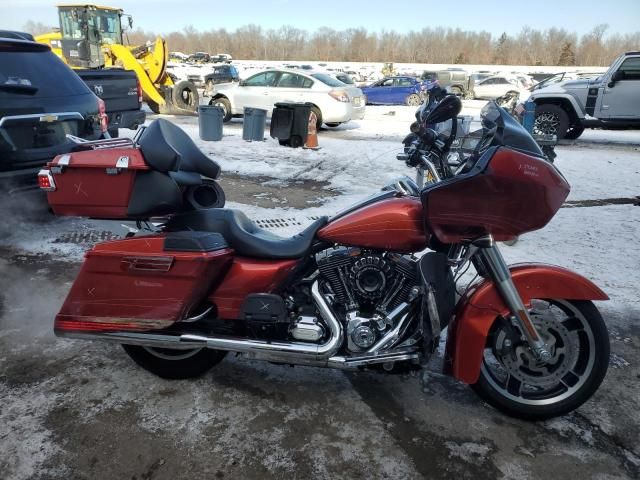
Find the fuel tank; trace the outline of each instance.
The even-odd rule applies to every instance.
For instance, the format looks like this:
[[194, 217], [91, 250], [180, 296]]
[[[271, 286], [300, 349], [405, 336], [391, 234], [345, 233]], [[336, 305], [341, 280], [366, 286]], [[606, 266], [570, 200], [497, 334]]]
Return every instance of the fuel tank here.
[[427, 247], [427, 239], [424, 228], [424, 219], [421, 202], [417, 199], [404, 197], [386, 199], [364, 206], [334, 220], [329, 223], [318, 232], [317, 236], [320, 240], [338, 244], [407, 253], [421, 251]]

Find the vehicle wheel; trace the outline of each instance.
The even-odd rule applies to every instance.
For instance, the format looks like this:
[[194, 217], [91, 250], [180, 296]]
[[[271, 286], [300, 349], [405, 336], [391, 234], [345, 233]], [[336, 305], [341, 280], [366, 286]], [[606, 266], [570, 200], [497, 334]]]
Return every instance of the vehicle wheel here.
[[405, 102], [407, 106], [418, 106], [423, 102], [418, 94], [411, 94], [406, 98]]
[[195, 210], [202, 210], [212, 208], [220, 208], [224, 207], [226, 198], [223, 190], [216, 181], [208, 179], [204, 179], [202, 184], [188, 187], [185, 193], [185, 203]]
[[582, 126], [573, 126], [568, 129], [564, 137], [566, 139], [574, 140], [580, 137], [584, 131], [586, 129]]
[[567, 132], [569, 123], [568, 114], [559, 106], [551, 104], [544, 104], [535, 107], [535, 118], [533, 130], [533, 134], [549, 134], [556, 135], [559, 140], [564, 138]]
[[475, 98], [475, 92], [472, 90], [467, 90], [464, 96], [464, 100], [465, 99], [471, 100]]
[[[314, 106], [315, 107], [311, 107], [311, 111], [315, 113], [317, 119], [316, 124], [316, 128], [319, 130], [323, 124], [323, 118], [320, 109]], [[326, 125], [331, 126], [331, 123]]]
[[464, 96], [464, 92], [463, 91], [460, 87], [456, 86], [451, 86], [450, 89], [451, 94], [453, 94], [460, 97]]
[[324, 124], [328, 127], [334, 128], [339, 126], [342, 124], [339, 122], [333, 122]]
[[212, 106], [217, 106], [223, 109], [223, 122], [227, 123], [231, 120], [232, 116], [231, 109], [231, 105], [228, 99], [224, 97], [220, 97], [215, 99], [210, 100], [209, 105]]
[[607, 329], [599, 312], [592, 302], [560, 300], [533, 300], [530, 312], [533, 322], [551, 350], [552, 358], [546, 362], [537, 361], [511, 325], [501, 321], [496, 322], [490, 333], [484, 352], [479, 380], [472, 387], [478, 395], [493, 406], [509, 415], [528, 420], [546, 419], [567, 413], [577, 408], [590, 398], [600, 385], [607, 371], [610, 347]]
[[117, 128], [112, 128], [107, 130], [111, 138], [118, 138], [119, 134], [119, 129]]
[[146, 100], [146, 102], [149, 107], [153, 113], [158, 114], [160, 113], [160, 105], [150, 100]]
[[185, 350], [137, 346], [123, 344], [124, 351], [140, 366], [146, 370], [162, 378], [169, 379], [187, 379], [201, 376], [221, 361], [226, 355], [225, 351], [214, 350], [205, 348]]
[[289, 141], [289, 145], [293, 148], [298, 148], [302, 146], [304, 142], [303, 141], [301, 137], [297, 135], [294, 135], [290, 137]]
[[199, 95], [196, 87], [191, 81], [181, 81], [174, 85], [171, 93], [174, 106], [179, 109], [195, 112], [199, 104]]

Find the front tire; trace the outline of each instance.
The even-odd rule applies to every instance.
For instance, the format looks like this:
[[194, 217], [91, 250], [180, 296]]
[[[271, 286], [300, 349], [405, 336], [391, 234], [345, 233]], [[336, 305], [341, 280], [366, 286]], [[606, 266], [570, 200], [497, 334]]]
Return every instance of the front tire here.
[[169, 349], [128, 345], [121, 345], [127, 354], [140, 366], [146, 370], [162, 378], [169, 379], [187, 379], [199, 377], [221, 361], [225, 356], [227, 352], [203, 348], [187, 350]]
[[419, 106], [422, 102], [422, 100], [418, 94], [411, 94], [406, 98], [405, 102], [407, 106]]
[[538, 134], [551, 134], [556, 135], [558, 140], [565, 138], [569, 127], [569, 115], [559, 106], [551, 104], [543, 104], [536, 107], [533, 133]]
[[210, 100], [209, 105], [211, 106], [215, 106], [219, 107], [223, 109], [223, 122], [226, 123], [230, 121], [232, 117], [231, 105], [229, 100], [224, 97], [220, 97], [215, 99]]
[[608, 366], [610, 347], [607, 329], [601, 315], [593, 303], [588, 301], [546, 300], [533, 300], [530, 313], [539, 332], [552, 351], [552, 360], [543, 363], [534, 359], [528, 348], [510, 328], [506, 322], [496, 322], [489, 336], [485, 349], [479, 380], [471, 386], [477, 394], [492, 406], [511, 416], [528, 420], [541, 420], [565, 414], [576, 409], [591, 397], [604, 379]]

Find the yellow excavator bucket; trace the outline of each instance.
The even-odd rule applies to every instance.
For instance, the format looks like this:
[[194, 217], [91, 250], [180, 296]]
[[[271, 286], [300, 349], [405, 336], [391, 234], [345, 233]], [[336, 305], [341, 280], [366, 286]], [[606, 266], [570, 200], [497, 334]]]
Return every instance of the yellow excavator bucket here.
[[[125, 69], [135, 71], [146, 99], [150, 100], [159, 105], [163, 105], [166, 103], [164, 98], [154, 84], [159, 83], [157, 79], [162, 76], [157, 73], [159, 68], [164, 72], [166, 64], [162, 66], [141, 62], [135, 57], [130, 48], [119, 44], [114, 44], [107, 47], [111, 55], [111, 65], [120, 66]], [[154, 76], [149, 75], [146, 68], [150, 68]]]

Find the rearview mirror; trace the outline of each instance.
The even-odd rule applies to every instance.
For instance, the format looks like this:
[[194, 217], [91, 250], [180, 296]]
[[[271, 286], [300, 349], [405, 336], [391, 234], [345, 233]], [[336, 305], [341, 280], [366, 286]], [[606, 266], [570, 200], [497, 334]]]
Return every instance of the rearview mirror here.
[[424, 121], [427, 124], [440, 123], [457, 117], [462, 108], [462, 103], [459, 97], [452, 95], [448, 95], [431, 110]]

